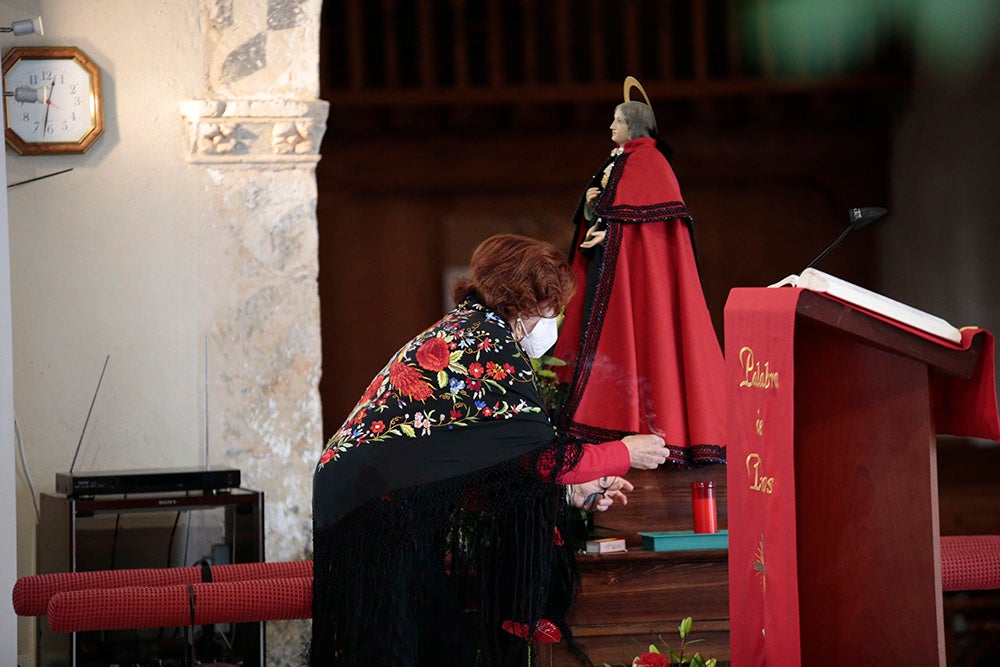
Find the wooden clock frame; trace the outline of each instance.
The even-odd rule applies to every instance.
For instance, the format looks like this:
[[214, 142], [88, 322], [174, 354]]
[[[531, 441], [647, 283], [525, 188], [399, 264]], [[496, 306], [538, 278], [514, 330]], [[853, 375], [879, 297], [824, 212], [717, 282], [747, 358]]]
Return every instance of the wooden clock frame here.
[[56, 155], [79, 154], [86, 152], [104, 132], [104, 122], [101, 72], [98, 66], [77, 47], [45, 46], [12, 47], [2, 59], [2, 74], [4, 81], [9, 70], [17, 63], [23, 60], [60, 59], [71, 59], [76, 61], [90, 74], [90, 95], [93, 106], [93, 128], [77, 142], [36, 142], [26, 141], [10, 129], [5, 112], [4, 128], [6, 142], [22, 155]]

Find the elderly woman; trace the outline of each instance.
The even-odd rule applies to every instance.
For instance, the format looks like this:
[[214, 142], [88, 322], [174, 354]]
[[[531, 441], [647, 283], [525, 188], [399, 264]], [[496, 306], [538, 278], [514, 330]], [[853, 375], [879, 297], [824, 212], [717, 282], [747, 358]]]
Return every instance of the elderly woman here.
[[554, 355], [568, 363], [560, 372], [570, 386], [557, 424], [562, 434], [588, 442], [616, 439], [631, 433], [656, 433], [662, 435], [671, 452], [670, 463], [686, 466], [725, 461], [724, 365], [721, 349], [707, 308], [694, 253], [692, 222], [669, 160], [671, 149], [657, 134], [654, 117], [648, 104], [630, 100], [616, 106], [610, 129], [616, 148], [588, 184], [574, 218], [576, 229], [570, 261], [580, 289], [569, 304]]
[[524, 665], [539, 628], [551, 622], [571, 640], [563, 619], [578, 585], [572, 551], [563, 538], [568, 503], [604, 511], [633, 487], [621, 477], [630, 467], [655, 468], [670, 455], [659, 437], [644, 434], [601, 444], [571, 443], [557, 437], [542, 405], [529, 359], [548, 350], [556, 339], [555, 318], [573, 294], [574, 282], [565, 259], [552, 245], [521, 236], [503, 235], [484, 240], [471, 256], [470, 277], [453, 288], [457, 307], [398, 351], [372, 381], [353, 411], [322, 453], [314, 478], [314, 584], [311, 659], [312, 665]]

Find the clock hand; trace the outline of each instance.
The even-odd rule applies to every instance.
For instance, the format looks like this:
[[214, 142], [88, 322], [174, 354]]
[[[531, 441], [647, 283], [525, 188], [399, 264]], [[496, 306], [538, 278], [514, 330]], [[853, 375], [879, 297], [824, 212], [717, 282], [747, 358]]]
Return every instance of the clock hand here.
[[53, 80], [53, 85], [49, 88], [47, 97], [45, 100], [45, 111], [43, 119], [42, 130], [42, 137], [44, 138], [46, 130], [48, 116], [51, 105], [52, 92], [54, 89], [56, 82], [57, 81]]

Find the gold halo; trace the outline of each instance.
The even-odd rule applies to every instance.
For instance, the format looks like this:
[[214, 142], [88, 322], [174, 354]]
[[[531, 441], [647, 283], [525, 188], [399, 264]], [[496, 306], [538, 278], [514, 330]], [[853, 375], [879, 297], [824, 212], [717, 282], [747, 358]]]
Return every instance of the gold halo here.
[[623, 98], [625, 102], [632, 101], [630, 94], [632, 89], [637, 88], [641, 94], [645, 103], [649, 108], [653, 123], [653, 130], [658, 132], [655, 116], [653, 112], [651, 103], [641, 83], [634, 76], [627, 76], [624, 81], [623, 88]]

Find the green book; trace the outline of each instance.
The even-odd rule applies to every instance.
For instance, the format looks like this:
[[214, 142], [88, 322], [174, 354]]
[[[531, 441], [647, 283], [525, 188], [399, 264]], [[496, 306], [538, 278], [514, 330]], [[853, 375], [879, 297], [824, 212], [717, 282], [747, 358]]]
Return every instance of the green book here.
[[643, 549], [651, 551], [678, 551], [728, 549], [728, 530], [720, 530], [715, 533], [696, 533], [689, 531], [642, 532], [637, 533], [642, 537]]

